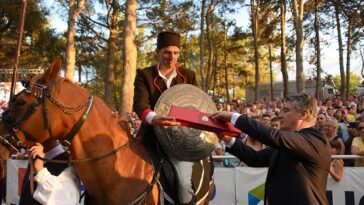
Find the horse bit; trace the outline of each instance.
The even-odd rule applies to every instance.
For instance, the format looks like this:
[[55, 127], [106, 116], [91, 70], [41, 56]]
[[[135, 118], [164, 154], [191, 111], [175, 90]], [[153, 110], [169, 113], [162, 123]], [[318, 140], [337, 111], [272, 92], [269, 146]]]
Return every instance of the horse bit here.
[[[22, 148], [26, 149], [28, 146], [22, 143], [17, 135], [17, 131], [18, 132], [21, 125], [26, 122], [39, 107], [42, 106], [42, 110], [44, 125], [44, 129], [47, 129], [50, 137], [54, 138], [48, 118], [48, 109], [46, 105], [46, 100], [47, 98], [58, 107], [66, 114], [70, 115], [79, 111], [86, 107], [85, 111], [81, 117], [62, 141], [62, 145], [67, 147], [72, 143], [70, 143], [79, 130], [82, 126], [86, 119], [90, 111], [93, 104], [93, 96], [89, 97], [88, 101], [80, 105], [74, 106], [68, 106], [64, 104], [52, 96], [50, 92], [57, 83], [61, 78], [56, 78], [47, 86], [42, 84], [40, 79], [34, 84], [21, 91], [19, 94], [13, 96], [10, 102], [11, 104], [15, 104], [14, 106], [10, 106], [2, 115], [2, 120], [4, 124], [8, 129], [10, 131], [10, 135], [6, 136], [0, 136], [0, 143], [9, 148], [13, 150], [18, 151]], [[26, 112], [21, 115], [19, 120], [15, 121], [15, 117], [11, 116], [15, 110], [19, 103], [17, 100], [18, 96], [23, 93], [35, 96], [36, 100], [30, 105]]]
[[[86, 107], [86, 108], [83, 114], [62, 141], [62, 145], [68, 148], [71, 144], [72, 139], [73, 139], [86, 120], [93, 104], [93, 96], [90, 95], [87, 102], [76, 106], [67, 106], [52, 96], [50, 92], [61, 78], [59, 77], [52, 81], [47, 85], [42, 84], [40, 79], [34, 85], [29, 86], [18, 94], [13, 96], [10, 102], [15, 103], [15, 108], [9, 106], [9, 108], [2, 115], [2, 120], [3, 122], [10, 132], [10, 135], [4, 137], [0, 135], [0, 143], [12, 150], [19, 152], [22, 148], [27, 150], [28, 146], [21, 142], [16, 134], [19, 130], [19, 127], [30, 118], [41, 105], [42, 107], [43, 118], [44, 124], [44, 129], [47, 129], [50, 137], [53, 138], [54, 136], [51, 130], [51, 127], [48, 118], [48, 109], [46, 105], [46, 100], [47, 98], [65, 113], [70, 115], [79, 111]], [[36, 100], [31, 104], [25, 113], [21, 115], [20, 120], [13, 122], [12, 113], [11, 111], [17, 107], [17, 97], [23, 93], [35, 96]], [[102, 155], [84, 159], [68, 160], [51, 160], [38, 157], [40, 159], [44, 161], [56, 163], [65, 163], [69, 164], [94, 160], [99, 160], [115, 154], [120, 151], [129, 147], [131, 143], [129, 142], [109, 152]], [[145, 189], [131, 204], [140, 204], [158, 181], [160, 167], [157, 167], [154, 173], [151, 181]]]

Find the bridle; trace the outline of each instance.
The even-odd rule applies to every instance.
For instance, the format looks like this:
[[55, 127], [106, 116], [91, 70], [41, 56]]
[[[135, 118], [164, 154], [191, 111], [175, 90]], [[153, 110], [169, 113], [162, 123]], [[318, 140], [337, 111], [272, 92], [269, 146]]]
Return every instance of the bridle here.
[[[29, 147], [22, 143], [17, 135], [20, 128], [41, 106], [44, 125], [44, 129], [47, 129], [50, 137], [53, 138], [54, 136], [52, 132], [48, 117], [47, 99], [59, 108], [60, 108], [63, 113], [71, 115], [80, 111], [85, 108], [83, 114], [65, 137], [59, 138], [63, 146], [70, 147], [71, 142], [86, 120], [93, 104], [93, 96], [90, 95], [87, 101], [77, 106], [70, 106], [66, 105], [53, 96], [51, 94], [52, 89], [58, 82], [62, 78], [58, 77], [50, 82], [48, 85], [44, 85], [41, 79], [29, 86], [18, 94], [13, 96], [11, 102], [15, 103], [15, 108], [11, 106], [2, 115], [2, 122], [8, 129], [11, 135], [4, 136], [0, 136], [0, 143], [11, 149], [18, 151], [22, 148], [26, 149]], [[109, 152], [102, 155], [84, 159], [54, 160], [37, 157], [40, 159], [47, 162], [67, 164], [71, 164], [76, 163], [96, 160], [97, 161], [113, 155], [120, 151], [125, 149], [135, 142], [135, 140], [131, 141]], [[13, 120], [11, 115], [12, 113], [12, 109], [16, 109], [16, 100], [23, 93], [30, 96], [34, 96], [36, 98], [18, 120]], [[142, 204], [147, 195], [151, 192], [153, 187], [157, 182], [159, 178], [159, 174], [160, 166], [164, 163], [161, 163], [154, 171], [152, 179], [142, 193], [134, 200], [129, 204]]]
[[[0, 143], [13, 150], [18, 151], [22, 148], [28, 148], [28, 146], [22, 143], [19, 139], [17, 134], [21, 126], [41, 107], [44, 124], [44, 128], [48, 131], [50, 138], [54, 138], [54, 136], [49, 121], [48, 114], [47, 99], [59, 108], [66, 114], [71, 115], [80, 111], [85, 108], [83, 114], [71, 129], [66, 136], [59, 138], [64, 146], [70, 146], [72, 140], [84, 123], [92, 107], [93, 103], [93, 96], [89, 96], [88, 100], [81, 104], [76, 106], [72, 106], [66, 105], [53, 96], [51, 94], [52, 88], [58, 83], [61, 78], [59, 77], [53, 80], [47, 85], [42, 84], [43, 78], [39, 79], [37, 82], [29, 86], [18, 94], [13, 96], [10, 102], [9, 107], [2, 115], [2, 121], [4, 125], [8, 128], [10, 134], [6, 136], [0, 136]], [[19, 118], [15, 119], [12, 115], [14, 113], [17, 106], [17, 99], [22, 93], [29, 96], [33, 96], [36, 98], [27, 109]]]

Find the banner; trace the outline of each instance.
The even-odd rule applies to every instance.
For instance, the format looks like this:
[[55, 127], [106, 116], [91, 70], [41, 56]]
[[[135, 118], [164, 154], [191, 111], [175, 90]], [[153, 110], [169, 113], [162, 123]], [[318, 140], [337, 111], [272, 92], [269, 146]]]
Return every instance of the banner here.
[[[211, 199], [211, 205], [260, 205], [264, 204], [264, 188], [267, 171], [267, 168], [258, 168], [244, 167], [232, 168], [216, 167], [214, 172], [215, 190]], [[341, 181], [339, 182], [334, 181], [330, 176], [328, 177], [327, 192], [328, 200], [330, 205], [364, 205], [364, 167], [345, 167]], [[28, 162], [27, 160], [15, 160], [11, 159], [7, 161], [7, 178], [6, 183], [7, 187], [6, 196], [6, 204], [18, 203], [21, 186]]]
[[16, 160], [10, 159], [8, 160], [7, 161], [7, 167], [6, 172], [7, 170], [6, 187], [6, 204], [17, 204], [19, 200], [23, 178], [25, 174], [28, 163], [28, 161], [26, 160]]
[[[11, 83], [12, 82], [0, 82], [0, 115], [3, 111], [3, 110], [7, 108], [8, 106], [8, 102], [10, 97]], [[24, 89], [21, 82], [17, 82], [15, 85], [15, 94]]]
[[214, 174], [215, 190], [213, 194], [212, 195], [210, 204], [215, 205], [222, 205], [235, 204], [236, 197], [235, 194], [235, 182], [234, 169], [230, 168], [218, 167], [220, 168], [215, 168]]
[[264, 194], [265, 182], [268, 169], [266, 168], [257, 168], [245, 167], [235, 168], [236, 188], [236, 194], [237, 204], [252, 205], [264, 204]]
[[330, 205], [364, 205], [364, 167], [345, 167], [344, 170], [342, 179], [338, 183], [330, 177], [328, 178], [327, 191], [327, 197]]

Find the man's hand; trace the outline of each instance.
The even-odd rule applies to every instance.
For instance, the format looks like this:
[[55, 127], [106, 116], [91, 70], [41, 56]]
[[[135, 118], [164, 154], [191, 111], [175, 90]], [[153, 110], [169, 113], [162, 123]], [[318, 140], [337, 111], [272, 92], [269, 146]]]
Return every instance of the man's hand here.
[[222, 111], [224, 112], [219, 112], [215, 113], [210, 116], [211, 119], [215, 119], [220, 120], [226, 122], [230, 122], [233, 114], [234, 113], [230, 112]]
[[177, 122], [175, 118], [166, 116], [164, 115], [157, 115], [152, 119], [151, 124], [154, 126], [160, 126], [166, 128], [170, 127], [171, 126], [177, 126], [182, 125], [178, 122]]
[[222, 133], [218, 134], [217, 133], [218, 138], [223, 141], [227, 143], [229, 143], [232, 139], [232, 137], [225, 135]]
[[35, 158], [38, 156], [44, 158], [45, 155], [43, 149], [44, 149], [42, 145], [39, 143], [37, 143], [29, 149], [29, 154], [32, 159], [34, 159], [34, 169], [35, 173], [37, 173], [44, 168], [44, 162], [42, 160], [38, 159]]

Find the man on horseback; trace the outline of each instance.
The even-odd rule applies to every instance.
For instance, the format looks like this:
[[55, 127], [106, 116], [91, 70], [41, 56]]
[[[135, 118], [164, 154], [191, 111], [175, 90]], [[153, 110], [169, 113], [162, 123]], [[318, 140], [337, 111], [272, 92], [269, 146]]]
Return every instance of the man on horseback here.
[[[134, 93], [134, 110], [139, 116], [143, 123], [141, 131], [144, 140], [148, 150], [152, 152], [156, 151], [165, 155], [158, 142], [152, 126], [160, 126], [164, 127], [180, 125], [175, 119], [164, 115], [159, 115], [155, 112], [153, 110], [161, 94], [170, 87], [179, 84], [188, 84], [197, 85], [197, 80], [193, 71], [183, 68], [178, 67], [177, 61], [180, 53], [180, 35], [174, 32], [162, 32], [158, 34], [156, 54], [157, 52], [158, 64], [146, 68], [137, 70], [137, 74], [134, 84], [135, 88]], [[178, 177], [178, 197], [181, 204], [195, 204], [194, 193], [191, 182], [193, 162], [181, 161], [170, 156], [169, 158], [175, 167]], [[159, 158], [161, 158], [159, 153]]]

